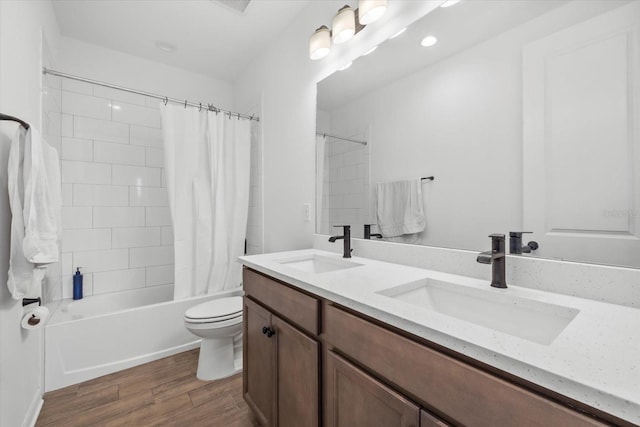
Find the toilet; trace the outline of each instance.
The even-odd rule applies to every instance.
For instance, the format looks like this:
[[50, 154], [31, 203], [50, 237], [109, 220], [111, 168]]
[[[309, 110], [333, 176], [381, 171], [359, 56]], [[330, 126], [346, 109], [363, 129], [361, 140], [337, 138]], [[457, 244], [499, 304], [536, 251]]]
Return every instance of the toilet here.
[[196, 378], [207, 381], [224, 378], [232, 375], [241, 370], [235, 368], [235, 355], [234, 342], [238, 342], [242, 330], [243, 310], [242, 297], [237, 296], [212, 300], [189, 308], [185, 313], [184, 320], [186, 328], [193, 334], [202, 338]]

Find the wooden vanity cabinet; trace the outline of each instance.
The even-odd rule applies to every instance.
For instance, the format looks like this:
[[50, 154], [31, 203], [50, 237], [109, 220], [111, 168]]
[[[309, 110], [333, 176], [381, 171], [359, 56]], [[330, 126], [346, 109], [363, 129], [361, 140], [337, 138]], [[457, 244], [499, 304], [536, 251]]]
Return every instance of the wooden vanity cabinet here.
[[[317, 427], [320, 419], [319, 404], [319, 389], [320, 342], [309, 335], [318, 332], [318, 319], [319, 301], [266, 277], [246, 269], [244, 269], [244, 311], [243, 390], [244, 398], [263, 427], [298, 427], [302, 426]], [[293, 323], [292, 318], [303, 324]]]
[[244, 398], [264, 427], [342, 427], [431, 427], [468, 426], [587, 427], [630, 424], [587, 407], [579, 406], [600, 418], [575, 410], [574, 403], [555, 396], [543, 395], [513, 378], [505, 379], [493, 372], [444, 353], [425, 342], [328, 301], [299, 291], [288, 285], [246, 268], [244, 272]]
[[327, 397], [326, 408], [326, 427], [366, 426], [371, 427], [386, 427], [390, 426], [405, 427], [420, 427], [420, 409], [417, 405], [372, 377], [333, 351], [327, 351], [326, 376]]

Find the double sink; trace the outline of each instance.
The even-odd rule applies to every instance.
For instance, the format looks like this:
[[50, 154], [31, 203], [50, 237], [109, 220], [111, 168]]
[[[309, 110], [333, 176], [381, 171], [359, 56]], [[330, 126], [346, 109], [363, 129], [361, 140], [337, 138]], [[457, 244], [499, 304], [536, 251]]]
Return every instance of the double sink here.
[[[437, 280], [431, 277], [426, 277], [421, 279], [398, 285], [375, 292], [375, 294], [428, 311], [434, 312], [466, 322], [544, 345], [550, 345], [579, 313], [578, 309], [512, 295], [508, 289], [493, 289], [487, 284], [486, 289], [470, 286], [454, 279], [450, 281]], [[286, 258], [275, 260], [281, 265], [301, 272], [320, 275], [340, 270], [351, 269], [355, 272], [367, 265], [346, 259], [315, 254], [307, 254], [296, 257]]]

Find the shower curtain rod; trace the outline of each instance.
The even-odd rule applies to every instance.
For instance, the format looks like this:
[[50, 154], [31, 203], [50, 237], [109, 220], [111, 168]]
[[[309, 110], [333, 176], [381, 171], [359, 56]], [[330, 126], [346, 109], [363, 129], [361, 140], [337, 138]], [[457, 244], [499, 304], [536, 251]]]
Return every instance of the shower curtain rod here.
[[327, 137], [329, 137], [349, 142], [358, 143], [358, 144], [367, 145], [367, 141], [363, 141], [349, 138], [343, 137], [338, 136], [322, 132], [316, 132], [316, 135]]
[[258, 116], [234, 112], [218, 108], [210, 104], [204, 105], [201, 103], [196, 103], [185, 100], [181, 100], [160, 95], [148, 92], [141, 91], [112, 84], [60, 72], [43, 67], [43, 74], [47, 74], [70, 79], [127, 92], [141, 95], [161, 100], [165, 103], [170, 102], [176, 103], [181, 105], [193, 107], [201, 109], [203, 108], [208, 110], [227, 115], [231, 118], [243, 118], [251, 120], [260, 121]]

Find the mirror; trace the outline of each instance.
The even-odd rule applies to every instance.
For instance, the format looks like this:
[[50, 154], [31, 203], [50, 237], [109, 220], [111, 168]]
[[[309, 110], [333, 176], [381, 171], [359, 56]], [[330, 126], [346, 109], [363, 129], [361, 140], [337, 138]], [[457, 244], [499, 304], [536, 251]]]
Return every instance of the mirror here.
[[[435, 176], [433, 181], [423, 180], [421, 186], [426, 226], [422, 232], [385, 239], [406, 243], [481, 251], [490, 249], [489, 234], [530, 231], [522, 237], [523, 246], [533, 240], [540, 246], [525, 256], [532, 256], [640, 268], [640, 64], [640, 2], [607, 0], [539, 1], [463, 0], [451, 7], [437, 9], [416, 21], [405, 32], [384, 42], [373, 52], [354, 61], [352, 66], [317, 83], [317, 233], [332, 234], [331, 225], [352, 224], [352, 237], [363, 237], [363, 224], [377, 224], [377, 184]], [[420, 46], [425, 36], [436, 36], [437, 44], [427, 47]]]

